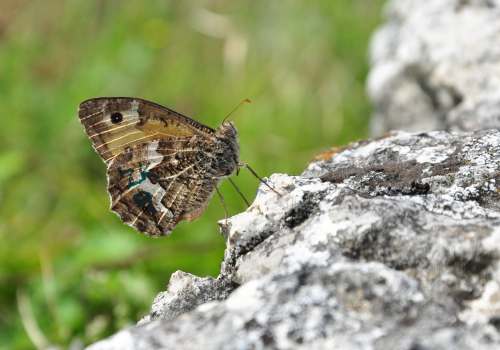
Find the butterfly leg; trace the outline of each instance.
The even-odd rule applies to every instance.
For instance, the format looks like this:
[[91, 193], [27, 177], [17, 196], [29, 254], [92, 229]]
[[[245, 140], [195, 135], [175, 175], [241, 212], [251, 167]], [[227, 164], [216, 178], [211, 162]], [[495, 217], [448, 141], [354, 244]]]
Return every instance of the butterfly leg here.
[[216, 186], [216, 193], [217, 193], [223, 207], [225, 214], [225, 225], [227, 228], [228, 222], [228, 213], [227, 206], [226, 206], [224, 198], [218, 188]]
[[266, 181], [262, 178], [246, 163], [241, 163], [240, 162], [239, 167], [244, 167], [249, 170], [252, 174], [253, 175], [262, 183], [279, 196], [281, 197], [283, 195], [276, 190]]
[[235, 189], [237, 193], [238, 193], [245, 203], [246, 203], [247, 207], [250, 207], [250, 204], [246, 197], [243, 194], [236, 184], [233, 182], [231, 178], [228, 178], [228, 179], [231, 184]]

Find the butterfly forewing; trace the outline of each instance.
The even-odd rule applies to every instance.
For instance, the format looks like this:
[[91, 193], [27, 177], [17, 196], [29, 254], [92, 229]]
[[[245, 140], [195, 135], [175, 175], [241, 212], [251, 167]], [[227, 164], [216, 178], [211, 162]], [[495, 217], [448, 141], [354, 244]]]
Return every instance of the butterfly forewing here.
[[160, 138], [188, 138], [194, 135], [209, 135], [214, 133], [212, 129], [178, 113], [149, 101], [135, 98], [117, 98], [98, 98], [85, 101], [80, 104], [79, 117], [95, 149], [105, 162], [111, 161], [126, 148]]
[[[202, 213], [221, 178], [229, 171], [218, 164], [228, 165], [217, 158], [223, 156], [236, 163], [237, 151], [236, 131], [228, 137], [224, 134], [218, 135], [215, 130], [167, 108], [148, 101], [136, 98], [113, 97], [91, 99], [83, 102], [79, 109], [79, 117], [95, 149], [107, 164], [108, 186], [112, 210], [116, 212], [124, 222], [149, 235], [157, 236], [169, 234], [179, 221], [194, 219]], [[234, 146], [221, 151], [221, 144], [227, 141]]]

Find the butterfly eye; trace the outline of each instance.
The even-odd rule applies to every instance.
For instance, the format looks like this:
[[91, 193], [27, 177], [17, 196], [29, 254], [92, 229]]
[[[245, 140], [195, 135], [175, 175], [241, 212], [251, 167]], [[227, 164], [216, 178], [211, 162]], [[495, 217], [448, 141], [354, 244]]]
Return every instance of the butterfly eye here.
[[123, 120], [123, 116], [120, 112], [116, 112], [112, 114], [111, 115], [110, 119], [113, 124], [115, 124], [119, 123]]

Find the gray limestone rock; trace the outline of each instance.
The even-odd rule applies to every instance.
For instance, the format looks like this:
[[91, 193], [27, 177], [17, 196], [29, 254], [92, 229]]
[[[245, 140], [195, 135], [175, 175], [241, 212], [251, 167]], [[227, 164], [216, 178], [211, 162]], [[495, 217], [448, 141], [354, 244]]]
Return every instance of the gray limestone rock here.
[[474, 130], [500, 127], [500, 0], [393, 0], [388, 2], [386, 9], [387, 22], [377, 32], [372, 40], [371, 51], [372, 68], [368, 79], [368, 92], [374, 104], [375, 112], [372, 121], [372, 134], [378, 136], [389, 130], [397, 129], [417, 132], [441, 129], [452, 130]]
[[220, 223], [227, 237], [227, 247], [220, 275], [216, 279], [202, 278], [179, 272], [173, 275], [168, 288], [155, 299], [151, 314], [139, 324], [91, 346], [90, 349], [433, 349], [499, 349], [500, 343], [500, 130], [486, 130], [469, 133], [430, 132], [421, 134], [394, 133], [384, 138], [352, 144], [340, 151], [325, 153], [299, 176], [275, 174], [268, 180], [281, 196], [261, 185], [254, 202], [248, 210]]

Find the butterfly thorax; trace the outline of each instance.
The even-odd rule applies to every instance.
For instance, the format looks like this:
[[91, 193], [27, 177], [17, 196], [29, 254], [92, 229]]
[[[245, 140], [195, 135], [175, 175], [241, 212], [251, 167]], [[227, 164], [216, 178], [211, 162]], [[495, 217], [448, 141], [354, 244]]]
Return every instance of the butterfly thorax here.
[[225, 177], [230, 175], [237, 169], [239, 162], [239, 153], [238, 136], [237, 131], [232, 122], [225, 122], [216, 130], [215, 134], [217, 141], [215, 148], [215, 155], [213, 164], [217, 177]]

